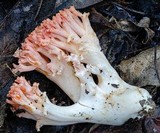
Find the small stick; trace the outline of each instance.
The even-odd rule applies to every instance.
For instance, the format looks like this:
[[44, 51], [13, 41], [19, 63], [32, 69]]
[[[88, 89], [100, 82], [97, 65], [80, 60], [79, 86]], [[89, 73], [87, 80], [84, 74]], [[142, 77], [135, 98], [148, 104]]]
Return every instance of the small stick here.
[[126, 10], [139, 14], [144, 15], [146, 14], [143, 12], [132, 9], [131, 9], [127, 7], [125, 7], [117, 3], [113, 2], [111, 3], [113, 4], [120, 7], [125, 9]]
[[42, 6], [43, 0], [40, 0], [39, 6], [35, 16], [34, 19], [35, 21], [39, 13]]

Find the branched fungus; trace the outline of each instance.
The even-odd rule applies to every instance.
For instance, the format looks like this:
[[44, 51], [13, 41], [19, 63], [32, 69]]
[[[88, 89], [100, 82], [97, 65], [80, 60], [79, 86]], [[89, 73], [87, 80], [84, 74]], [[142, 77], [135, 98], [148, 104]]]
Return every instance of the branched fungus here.
[[[51, 103], [45, 92], [40, 91], [36, 82], [33, 86], [22, 77], [18, 77], [11, 87], [11, 89], [8, 94], [8, 98], [7, 102], [12, 105], [12, 110], [23, 109], [26, 111], [17, 115], [21, 117], [37, 120], [37, 129], [38, 131], [42, 125], [65, 125], [77, 123], [88, 122], [112, 125], [121, 125], [129, 119], [132, 118], [141, 118], [146, 114], [153, 110], [155, 105], [151, 99], [151, 95], [144, 89], [133, 86], [128, 84], [122, 80], [114, 69], [110, 64], [101, 50], [98, 39], [89, 22], [89, 13], [81, 13], [71, 6], [69, 9], [65, 9], [56, 14], [52, 19], [46, 19], [27, 37], [22, 45], [22, 47], [15, 52], [14, 56], [19, 58], [18, 65], [14, 65], [14, 72], [25, 72], [33, 70], [37, 70], [43, 74], [49, 79], [55, 83], [73, 100], [75, 104], [68, 106], [59, 106], [54, 103]], [[97, 82], [94, 81], [93, 75], [97, 76]]]

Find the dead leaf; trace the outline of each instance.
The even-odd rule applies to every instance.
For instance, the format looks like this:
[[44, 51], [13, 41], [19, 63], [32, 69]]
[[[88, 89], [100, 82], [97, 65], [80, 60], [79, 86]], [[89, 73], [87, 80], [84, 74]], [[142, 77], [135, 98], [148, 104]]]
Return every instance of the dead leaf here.
[[[127, 60], [122, 61], [118, 67], [119, 67], [120, 71], [120, 75], [123, 79], [131, 84], [137, 85], [138, 86], [155, 85], [159, 85], [159, 81], [158, 81], [155, 69], [154, 62], [154, 48], [151, 48], [147, 50], [140, 53], [134, 57], [131, 58]], [[157, 60], [156, 58], [157, 64], [157, 70], [160, 70], [160, 46], [158, 47], [157, 48]]]

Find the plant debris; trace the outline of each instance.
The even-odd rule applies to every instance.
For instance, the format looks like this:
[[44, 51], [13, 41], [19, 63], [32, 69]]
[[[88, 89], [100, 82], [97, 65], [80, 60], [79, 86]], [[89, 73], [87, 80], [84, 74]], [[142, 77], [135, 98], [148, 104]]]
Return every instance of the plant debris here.
[[[130, 83], [138, 86], [155, 85], [157, 86], [160, 85], [159, 82], [159, 78], [158, 80], [157, 74], [159, 74], [159, 72], [160, 71], [156, 72], [155, 67], [154, 61], [155, 63], [154, 56], [155, 56], [154, 52], [155, 52], [154, 48], [149, 48], [151, 49], [146, 50], [131, 58], [127, 60], [122, 61], [119, 66], [120, 72], [121, 77], [127, 82], [131, 82]], [[157, 70], [159, 70], [160, 70], [160, 46], [157, 47], [156, 62]]]

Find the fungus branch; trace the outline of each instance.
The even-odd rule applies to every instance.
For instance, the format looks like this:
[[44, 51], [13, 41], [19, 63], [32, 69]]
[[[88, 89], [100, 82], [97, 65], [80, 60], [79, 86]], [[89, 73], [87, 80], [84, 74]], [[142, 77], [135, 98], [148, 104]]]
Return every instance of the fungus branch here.
[[[80, 13], [72, 7], [64, 10], [58, 13], [51, 19], [44, 20], [41, 25], [36, 28], [25, 40], [21, 48], [16, 51], [14, 56], [19, 58], [18, 65], [14, 65], [14, 72], [24, 72], [34, 70], [39, 71], [52, 81], [56, 83], [75, 103], [74, 105], [62, 107], [50, 102], [45, 92], [40, 91], [37, 83], [34, 83], [32, 87], [23, 77], [19, 77], [11, 87], [8, 95], [9, 99], [6, 101], [12, 105], [12, 110], [14, 111], [18, 109], [23, 109], [27, 112], [19, 114], [19, 116], [36, 120], [38, 130], [43, 125], [64, 125], [76, 123], [87, 122], [114, 125], [120, 125], [131, 118], [141, 118], [147, 113], [154, 109], [155, 104], [153, 102], [149, 93], [144, 89], [129, 85], [122, 80], [114, 69], [109, 63], [105, 56], [101, 51], [98, 39], [90, 24], [88, 17], [89, 13]], [[95, 81], [92, 75], [97, 77], [98, 82]]]

